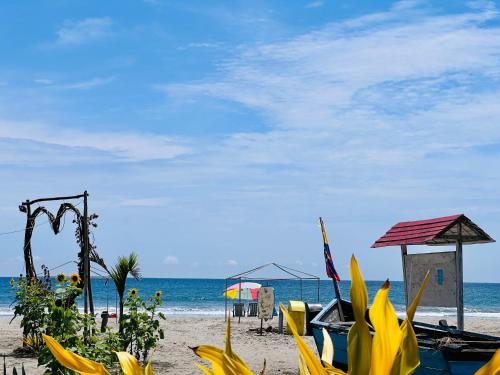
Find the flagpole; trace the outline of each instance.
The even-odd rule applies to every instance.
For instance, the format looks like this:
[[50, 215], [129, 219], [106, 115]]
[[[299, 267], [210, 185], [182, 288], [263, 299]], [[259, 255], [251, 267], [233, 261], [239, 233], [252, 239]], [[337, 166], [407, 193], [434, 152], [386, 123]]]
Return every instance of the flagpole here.
[[[342, 321], [344, 321], [344, 316], [343, 312], [342, 305], [341, 306], [342, 301], [340, 289], [337, 281], [334, 277], [330, 278], [332, 279], [334, 289], [337, 301], [337, 303], [340, 319]], [[324, 223], [322, 218], [321, 217], [319, 218], [324, 242], [324, 246], [328, 244], [328, 241], [326, 231], [324, 227]]]

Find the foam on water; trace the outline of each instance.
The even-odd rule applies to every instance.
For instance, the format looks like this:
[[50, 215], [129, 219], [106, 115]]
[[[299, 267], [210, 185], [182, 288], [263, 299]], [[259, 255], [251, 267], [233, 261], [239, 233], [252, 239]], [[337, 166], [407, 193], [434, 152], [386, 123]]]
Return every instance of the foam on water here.
[[[158, 290], [163, 292], [163, 304], [158, 310], [170, 315], [198, 316], [224, 316], [224, 303], [223, 292], [227, 282], [223, 279], [157, 279], [145, 278], [139, 281], [131, 279], [127, 284], [128, 288], [137, 288], [141, 296], [146, 299]], [[476, 283], [464, 283], [464, 294], [465, 316], [479, 318], [500, 318], [500, 284]], [[284, 281], [273, 281], [271, 285], [275, 287], [276, 301], [280, 301], [286, 304], [290, 300], [303, 300], [309, 302], [317, 302], [318, 292], [316, 282], [303, 282], [303, 289], [301, 294], [300, 285], [297, 281], [288, 280]], [[95, 311], [99, 313], [109, 307], [110, 312], [115, 312], [117, 303], [114, 287], [110, 282], [107, 287], [102, 279], [92, 279], [94, 302], [96, 306]], [[13, 311], [11, 305], [15, 296], [9, 284], [10, 278], [4, 276], [0, 281], [0, 316], [13, 316]], [[403, 316], [405, 310], [404, 303], [403, 282], [391, 282], [390, 298], [399, 314]], [[451, 317], [456, 315], [456, 309], [450, 308], [439, 308], [419, 307], [416, 315], [423, 317]], [[325, 307], [333, 297], [331, 280], [321, 280], [320, 285], [320, 303]], [[370, 302], [383, 281], [366, 281]], [[340, 281], [340, 288], [343, 296], [349, 298], [350, 281]], [[232, 307], [232, 301], [228, 301], [228, 308]], [[79, 306], [83, 305], [79, 300]]]

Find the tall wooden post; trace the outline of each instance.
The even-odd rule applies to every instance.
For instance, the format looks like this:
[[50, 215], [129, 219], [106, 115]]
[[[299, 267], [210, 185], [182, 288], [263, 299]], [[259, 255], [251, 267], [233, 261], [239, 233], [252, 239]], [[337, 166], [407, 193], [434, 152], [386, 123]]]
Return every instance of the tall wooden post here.
[[84, 193], [84, 211], [83, 215], [82, 220], [83, 242], [84, 240], [83, 249], [83, 281], [84, 287], [83, 291], [84, 295], [84, 313], [88, 315], [88, 283], [90, 282], [89, 277], [89, 264], [88, 241], [88, 211], [87, 194], [87, 190]]
[[457, 314], [457, 325], [458, 329], [463, 330], [464, 328], [464, 318], [463, 295], [463, 272], [462, 239], [462, 227], [461, 223], [458, 223], [458, 238], [456, 244], [456, 292]]
[[36, 272], [34, 267], [32, 254], [31, 247], [31, 235], [30, 235], [32, 228], [29, 227], [35, 224], [31, 222], [31, 207], [30, 202], [28, 199], [23, 205], [26, 210], [26, 226], [24, 244], [23, 252], [25, 261], [25, 274], [28, 283], [31, 283], [32, 278], [36, 276]]
[[407, 279], [405, 263], [406, 259], [407, 251], [407, 245], [401, 245], [401, 255], [402, 259], [403, 275], [404, 290], [405, 298], [405, 302], [406, 310], [408, 307], [408, 292]]

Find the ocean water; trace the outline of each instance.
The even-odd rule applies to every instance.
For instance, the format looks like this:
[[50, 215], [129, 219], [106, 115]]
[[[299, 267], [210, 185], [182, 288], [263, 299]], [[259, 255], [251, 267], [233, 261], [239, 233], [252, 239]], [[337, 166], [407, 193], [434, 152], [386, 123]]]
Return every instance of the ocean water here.
[[[224, 300], [223, 293], [226, 283], [225, 279], [180, 279], [158, 278], [144, 278], [139, 281], [130, 279], [127, 284], [127, 288], [137, 288], [140, 295], [144, 298], [151, 296], [159, 289], [163, 294], [163, 304], [160, 310], [171, 315], [224, 315]], [[464, 283], [464, 300], [465, 316], [484, 317], [500, 317], [500, 283]], [[261, 282], [262, 285], [274, 286], [276, 301], [286, 302], [290, 300], [303, 300], [307, 302], [318, 302], [317, 281], [302, 281], [302, 294], [300, 281], [290, 280], [281, 280], [269, 282]], [[99, 312], [107, 309], [111, 312], [116, 311], [117, 300], [114, 286], [112, 282], [107, 283], [102, 279], [93, 279], [92, 282], [95, 311]], [[10, 285], [10, 277], [0, 277], [0, 315], [13, 315], [12, 306], [14, 299], [14, 293]], [[391, 282], [390, 299], [399, 313], [404, 313], [404, 302], [403, 283], [399, 281]], [[419, 307], [416, 315], [425, 316], [455, 316], [456, 310], [452, 308], [439, 308]], [[319, 301], [324, 306], [330, 302], [334, 294], [331, 280], [321, 280], [319, 287]], [[366, 281], [370, 302], [383, 281]], [[341, 294], [349, 299], [350, 281], [340, 281]], [[233, 301], [228, 300], [230, 307]]]

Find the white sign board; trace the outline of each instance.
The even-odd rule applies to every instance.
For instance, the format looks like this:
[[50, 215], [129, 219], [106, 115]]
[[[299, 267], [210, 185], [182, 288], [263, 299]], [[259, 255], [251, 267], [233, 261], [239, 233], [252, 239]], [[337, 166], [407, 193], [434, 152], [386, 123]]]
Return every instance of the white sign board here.
[[452, 252], [444, 252], [420, 254], [406, 254], [404, 262], [406, 279], [405, 281], [408, 294], [408, 303], [412, 302], [428, 270], [430, 271], [430, 277], [419, 304], [421, 306], [444, 307], [457, 307], [456, 294], [456, 254], [453, 250]]
[[273, 318], [274, 304], [274, 287], [261, 287], [259, 292], [258, 299], [258, 318], [261, 319], [268, 320]]

